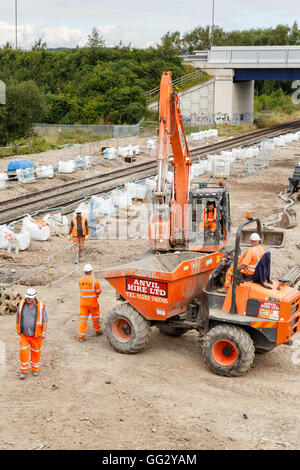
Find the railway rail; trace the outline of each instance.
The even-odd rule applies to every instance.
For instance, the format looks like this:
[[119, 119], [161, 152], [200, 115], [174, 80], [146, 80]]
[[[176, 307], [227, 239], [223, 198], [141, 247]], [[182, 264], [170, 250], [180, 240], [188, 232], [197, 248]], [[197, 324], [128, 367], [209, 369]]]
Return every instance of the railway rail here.
[[[8, 200], [2, 202], [0, 208], [0, 224], [8, 224], [23, 217], [24, 214], [52, 209], [62, 206], [64, 204], [71, 204], [90, 196], [103, 193], [124, 185], [129, 182], [150, 177], [155, 175], [157, 171], [157, 164], [155, 159], [149, 161], [132, 165], [129, 167], [118, 169], [103, 173], [84, 179], [68, 183]], [[193, 160], [201, 158], [206, 158], [208, 154], [216, 153], [222, 150], [228, 150], [236, 147], [252, 145], [265, 137], [272, 137], [287, 132], [291, 132], [300, 128], [300, 120], [297, 120], [254, 131], [212, 144], [200, 147], [190, 150], [191, 155]]]

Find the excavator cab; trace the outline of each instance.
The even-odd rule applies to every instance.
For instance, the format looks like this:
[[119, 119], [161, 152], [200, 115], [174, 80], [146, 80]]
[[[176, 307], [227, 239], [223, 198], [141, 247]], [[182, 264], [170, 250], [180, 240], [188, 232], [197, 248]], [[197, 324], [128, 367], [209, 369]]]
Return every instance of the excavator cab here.
[[231, 221], [230, 216], [230, 203], [229, 194], [223, 182], [217, 183], [199, 183], [198, 188], [194, 189], [190, 192], [191, 210], [190, 216], [189, 251], [193, 251], [214, 252], [220, 250], [225, 246], [230, 234]]

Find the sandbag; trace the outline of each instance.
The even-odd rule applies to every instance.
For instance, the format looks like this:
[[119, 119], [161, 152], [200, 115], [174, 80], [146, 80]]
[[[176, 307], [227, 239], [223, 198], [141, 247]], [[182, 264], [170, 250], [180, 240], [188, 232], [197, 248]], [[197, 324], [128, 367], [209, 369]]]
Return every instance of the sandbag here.
[[[29, 248], [31, 240], [30, 234], [29, 231], [25, 230], [22, 229], [20, 233], [19, 234], [15, 234], [15, 236], [17, 240], [20, 252], [21, 251], [23, 251]], [[12, 242], [12, 248], [14, 248], [14, 242]]]
[[68, 234], [68, 218], [60, 213], [55, 213], [57, 214], [46, 214], [46, 216], [42, 219], [49, 225], [52, 236], [53, 235], [64, 235]]
[[6, 226], [8, 225], [4, 225], [0, 226], [0, 249], [2, 249], [7, 250], [10, 240], [14, 237], [14, 233]]
[[22, 226], [22, 230], [23, 232], [28, 231], [30, 235], [31, 240], [38, 241], [45, 241], [49, 239], [50, 235], [50, 229], [49, 225], [39, 227], [34, 220], [30, 215], [27, 215], [23, 220]]
[[58, 164], [58, 172], [61, 173], [72, 173], [75, 171], [76, 167], [76, 162], [73, 160], [70, 160], [66, 161], [59, 161]]

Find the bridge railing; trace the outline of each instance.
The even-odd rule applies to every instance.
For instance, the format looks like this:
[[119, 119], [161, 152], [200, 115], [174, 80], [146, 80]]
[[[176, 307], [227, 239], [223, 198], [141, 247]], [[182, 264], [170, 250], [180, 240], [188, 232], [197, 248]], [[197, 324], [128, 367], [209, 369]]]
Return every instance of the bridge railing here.
[[[198, 70], [190, 73], [180, 77], [179, 78], [172, 81], [173, 87], [177, 87], [179, 88], [186, 84], [191, 83], [197, 80], [203, 78], [204, 74], [206, 73], [202, 70], [200, 69]], [[148, 91], [147, 90], [146, 94], [148, 102], [152, 101], [158, 97], [160, 90], [160, 86], [158, 86]]]

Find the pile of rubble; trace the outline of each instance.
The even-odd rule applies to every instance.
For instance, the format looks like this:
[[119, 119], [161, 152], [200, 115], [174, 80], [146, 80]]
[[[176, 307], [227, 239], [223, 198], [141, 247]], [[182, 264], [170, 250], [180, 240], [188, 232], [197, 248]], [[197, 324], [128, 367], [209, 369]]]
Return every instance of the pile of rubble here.
[[17, 293], [14, 292], [1, 286], [0, 287], [0, 315], [12, 315], [16, 313], [17, 311], [18, 304], [21, 299], [21, 294]]

